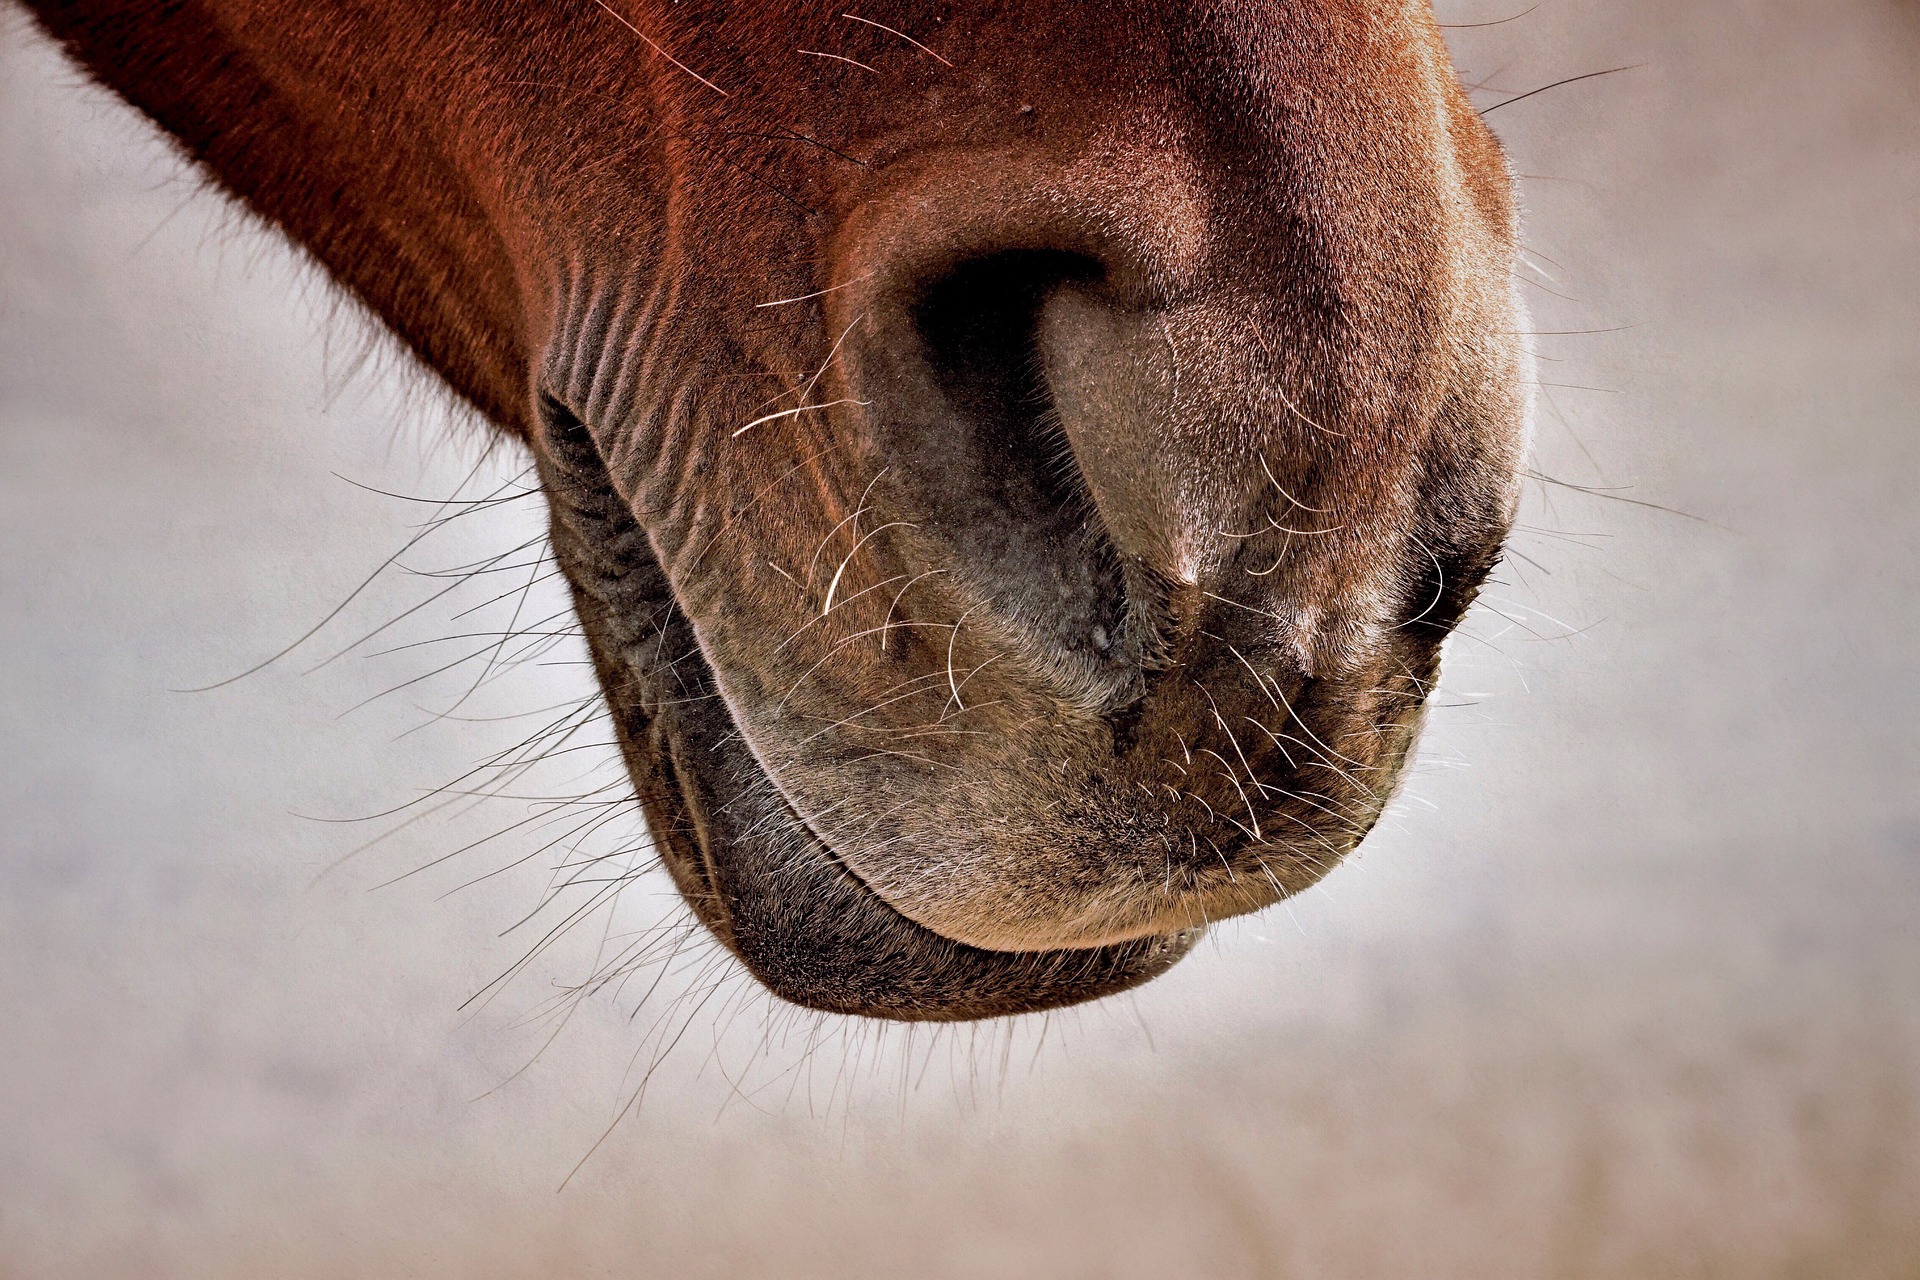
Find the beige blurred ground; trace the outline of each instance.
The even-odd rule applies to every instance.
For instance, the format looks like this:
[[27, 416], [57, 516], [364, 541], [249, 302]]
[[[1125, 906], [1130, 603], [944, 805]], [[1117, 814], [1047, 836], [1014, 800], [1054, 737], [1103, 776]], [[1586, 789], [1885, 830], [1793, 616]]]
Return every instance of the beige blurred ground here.
[[[461, 698], [469, 667], [349, 709], [467, 650], [430, 646], [303, 672], [440, 580], [389, 574], [321, 639], [329, 642], [212, 694], [169, 691], [232, 674], [297, 636], [408, 536], [419, 506], [354, 486], [444, 497], [479, 456], [431, 397], [399, 395], [402, 378], [346, 370], [355, 329], [285, 250], [196, 196], [137, 119], [81, 86], [15, 16], [0, 28], [0, 1274], [11, 1277], [1911, 1277], [1920, 1275], [1920, 16], [1875, 1], [1672, 4], [1551, 0], [1524, 20], [1455, 34], [1467, 77], [1518, 90], [1568, 74], [1644, 62], [1645, 69], [1556, 92], [1493, 115], [1512, 142], [1548, 287], [1529, 289], [1545, 337], [1539, 467], [1698, 519], [1535, 485], [1508, 580], [1453, 645], [1442, 707], [1409, 795], [1354, 863], [1289, 908], [1223, 929], [1209, 947], [1137, 998], [984, 1033], [932, 1037], [770, 1016], [765, 1001], [697, 950], [646, 1003], [637, 987], [581, 1002], [545, 1053], [539, 1004], [589, 969], [601, 926], [575, 932], [489, 1004], [460, 1008], [546, 924], [501, 935], [540, 897], [556, 854], [511, 834], [388, 888], [380, 883], [527, 816], [532, 800], [422, 821], [322, 876], [380, 825], [316, 819], [375, 812], [455, 777], [512, 738], [513, 721], [432, 721]], [[576, 699], [587, 690], [564, 646], [459, 704], [477, 720]], [[533, 536], [531, 511], [508, 509], [449, 530], [408, 562], [451, 567]], [[384, 638], [404, 645], [483, 628], [442, 603]], [[628, 892], [611, 928], [675, 919], [663, 880]], [[658, 1049], [678, 1036], [637, 1108], [561, 1192]], [[579, 752], [539, 785], [606, 777], [604, 752]], [[1453, 0], [1443, 17], [1467, 23], [1501, 7]]]

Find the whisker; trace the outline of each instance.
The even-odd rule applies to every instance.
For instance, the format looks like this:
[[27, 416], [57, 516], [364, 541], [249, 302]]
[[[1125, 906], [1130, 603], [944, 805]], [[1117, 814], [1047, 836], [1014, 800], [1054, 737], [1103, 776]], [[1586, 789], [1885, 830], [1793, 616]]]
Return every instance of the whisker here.
[[902, 32], [878, 22], [850, 13], [842, 13], [842, 18], [874, 27], [897, 37], [949, 68], [955, 65], [926, 45]]

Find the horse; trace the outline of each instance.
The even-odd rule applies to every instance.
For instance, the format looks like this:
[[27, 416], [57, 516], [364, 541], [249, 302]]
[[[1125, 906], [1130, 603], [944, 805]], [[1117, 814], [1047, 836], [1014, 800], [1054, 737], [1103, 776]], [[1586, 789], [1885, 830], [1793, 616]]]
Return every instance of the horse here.
[[663, 862], [694, 915], [773, 994], [816, 1010], [900, 1020], [967, 1020], [1052, 1008], [1129, 988], [1169, 969], [1212, 922], [1269, 905], [1315, 882], [1359, 844], [1392, 796], [1436, 680], [1443, 643], [1499, 558], [1516, 506], [1531, 413], [1512, 176], [1498, 141], [1467, 100], [1427, 0], [754, 0], [31, 0], [36, 18], [86, 72], [157, 122], [214, 185], [293, 241], [536, 468], [563, 570], [637, 797]]

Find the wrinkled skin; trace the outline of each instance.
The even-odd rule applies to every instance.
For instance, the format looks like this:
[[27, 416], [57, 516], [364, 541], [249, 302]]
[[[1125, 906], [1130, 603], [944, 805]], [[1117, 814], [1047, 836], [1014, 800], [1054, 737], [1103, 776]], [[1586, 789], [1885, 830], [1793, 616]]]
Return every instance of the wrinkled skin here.
[[1529, 375], [1511, 283], [1515, 219], [1504, 158], [1458, 86], [1425, 0], [1149, 0], [905, 3], [456, 0], [431, 6], [290, 0], [42, 1], [38, 16], [95, 75], [154, 117], [228, 190], [287, 232], [538, 463], [554, 533], [635, 784], [668, 869], [703, 922], [774, 992], [815, 1008], [911, 1019], [970, 1018], [1066, 1004], [1136, 984], [1176, 962], [1207, 922], [1267, 905], [1323, 876], [1376, 821], [1416, 732], [1445, 638], [1498, 556], [1516, 501]]

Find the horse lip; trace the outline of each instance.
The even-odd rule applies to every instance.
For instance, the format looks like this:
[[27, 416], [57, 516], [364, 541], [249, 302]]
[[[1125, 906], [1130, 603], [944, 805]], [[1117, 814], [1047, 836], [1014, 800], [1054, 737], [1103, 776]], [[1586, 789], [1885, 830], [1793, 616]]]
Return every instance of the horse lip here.
[[[1197, 927], [1105, 946], [1045, 951], [990, 951], [948, 938], [906, 916], [852, 872], [786, 799], [739, 739], [731, 711], [717, 695], [654, 711], [609, 700], [630, 770], [637, 779], [657, 775], [665, 763], [668, 786], [644, 789], [660, 854], [696, 917], [770, 990], [787, 1001], [824, 1011], [907, 1021], [958, 1021], [1044, 1010], [1111, 995], [1157, 976], [1183, 957], [1205, 932]], [[753, 804], [778, 810], [749, 824], [749, 834], [773, 825], [805, 845], [782, 850], [776, 873], [804, 872], [811, 882], [788, 879], [792, 903], [766, 891], [766, 868], [757, 866], [740, 833], [724, 830], [743, 815], [731, 811]], [[728, 748], [753, 778], [721, 806], [709, 803], [710, 774], [722, 772], [688, 765]], [[688, 655], [701, 683], [711, 688], [714, 678], [703, 653]], [[657, 812], [670, 804], [679, 815]]]
[[[689, 614], [579, 418], [552, 400], [538, 460], [553, 513], [551, 546], [574, 589], [576, 608], [634, 787], [657, 847], [683, 898], [712, 934], [775, 995], [818, 1010], [909, 1021], [958, 1021], [1030, 1012], [1089, 1000], [1138, 985], [1171, 967], [1196, 943], [1201, 930], [1185, 930], [1106, 947], [1042, 951], [987, 951], [944, 936], [906, 917], [858, 880], [797, 815], [749, 749], [695, 634]], [[800, 848], [751, 848], [798, 834], [808, 842]]]

